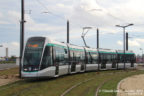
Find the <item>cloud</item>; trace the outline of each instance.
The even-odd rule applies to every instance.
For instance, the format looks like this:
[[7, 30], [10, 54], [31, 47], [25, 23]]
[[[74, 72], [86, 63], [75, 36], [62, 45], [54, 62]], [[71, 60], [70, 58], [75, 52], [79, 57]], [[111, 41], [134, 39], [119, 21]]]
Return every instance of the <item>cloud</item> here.
[[143, 43], [144, 43], [144, 39], [136, 38], [135, 40], [138, 42]]
[[20, 22], [20, 12], [14, 11], [8, 11], [8, 18], [9, 16], [8, 20], [13, 24], [19, 24]]
[[5, 48], [8, 48], [9, 54], [10, 57], [12, 55], [19, 56], [19, 46], [20, 46], [18, 42], [14, 41], [13, 42], [5, 43], [0, 44], [4, 46], [2, 47], [0, 47], [0, 52], [1, 52], [0, 56], [5, 56], [5, 51], [6, 53]]
[[[129, 46], [134, 47], [140, 47], [142, 43], [143, 44], [144, 43], [144, 39], [132, 39], [134, 40], [129, 40], [129, 42], [128, 40]], [[123, 46], [123, 42], [121, 41], [117, 41], [117, 44], [121, 46]]]
[[[103, 0], [97, 2], [100, 2], [100, 4], [95, 1], [97, 0], [89, 0], [91, 1], [85, 0], [80, 0], [73, 8], [72, 14], [69, 15], [71, 21], [76, 24], [80, 26], [93, 26], [102, 28], [106, 30], [110, 29], [114, 32], [112, 33], [116, 33], [120, 32], [116, 30], [119, 28], [113, 27], [118, 24], [122, 25], [122, 24], [126, 25], [128, 23], [134, 23], [134, 26], [130, 28], [133, 28], [132, 31], [135, 30], [133, 31], [139, 30], [137, 31], [143, 32], [144, 28], [138, 25], [143, 24], [144, 24], [142, 21], [144, 18], [144, 12], [141, 10], [144, 9], [143, 5], [142, 5], [144, 1], [142, 0], [137, 0], [139, 1], [133, 0], [128, 0], [124, 2], [119, 0], [115, 1]], [[136, 8], [136, 6], [133, 4], [135, 4], [140, 7]], [[109, 34], [109, 31], [105, 31], [105, 33], [108, 32]], [[95, 9], [96, 10], [91, 10], [91, 9]], [[100, 9], [102, 10], [97, 10]], [[102, 5], [101, 3], [102, 1]], [[135, 27], [136, 26], [138, 27]]]
[[54, 31], [60, 31], [64, 30], [64, 27], [58, 26], [51, 26], [47, 24], [38, 24], [34, 23], [32, 26], [28, 27], [28, 30], [31, 31], [38, 31], [36, 32], [47, 31], [49, 32]]
[[4, 17], [3, 16], [3, 15], [0, 11], [0, 18]]
[[9, 22], [2, 20], [4, 19], [4, 15], [0, 12], [0, 24], [9, 24]]
[[[142, 0], [38, 0], [43, 3], [43, 5], [37, 2], [37, 1], [33, 1], [29, 0], [31, 1], [26, 2], [25, 6], [26, 10], [32, 10], [32, 14], [25, 14], [25, 21], [26, 19], [25, 27], [26, 37], [36, 35], [42, 35], [44, 36], [48, 34], [51, 37], [56, 39], [57, 40], [65, 40], [66, 38], [66, 19], [69, 19], [70, 23], [70, 35], [71, 41], [74, 40], [81, 39], [82, 27], [87, 26], [93, 26], [100, 29], [100, 37], [102, 34], [104, 39], [105, 38], [110, 37], [106, 34], [112, 35], [111, 34], [117, 35], [110, 38], [116, 40], [118, 45], [123, 46], [123, 41], [119, 41], [122, 40], [117, 38], [119, 34], [122, 34], [122, 30], [121, 28], [117, 28], [114, 26], [118, 24], [120, 25], [130, 23], [134, 23], [134, 26], [126, 28], [126, 32], [130, 32], [133, 34], [137, 34], [144, 35], [143, 31], [144, 29], [144, 22], [143, 24], [144, 16], [144, 5], [143, 7], [144, 1]], [[3, 1], [4, 0], [0, 1], [0, 24], [11, 24], [5, 27], [8, 27], [10, 26], [13, 30], [11, 31], [17, 32], [19, 31], [19, 27], [21, 16], [20, 11], [20, 7], [19, 5], [20, 1], [16, 2], [14, 2], [9, 0]], [[133, 47], [137, 47], [141, 46], [142, 47], [144, 43], [143, 39], [136, 38], [134, 39], [130, 39], [129, 41], [129, 45]], [[91, 43], [90, 38], [95, 36], [95, 29], [92, 29], [86, 36], [86, 38], [90, 41], [87, 43]], [[54, 14], [40, 14], [44, 11], [52, 12]], [[12, 46], [15, 46], [18, 45], [13, 43]], [[13, 6], [13, 8], [12, 8], [8, 6]], [[8, 30], [9, 32], [9, 28], [7, 28]], [[106, 42], [108, 41], [104, 41], [102, 42]]]
[[18, 47], [20, 46], [18, 42], [11, 42], [10, 44], [13, 46]]
[[[40, 32], [43, 31], [60, 31], [64, 30], [64, 27], [62, 26], [54, 26], [44, 23], [37, 22], [34, 20], [32, 18], [29, 14], [25, 14], [25, 18], [26, 22], [25, 25], [26, 23], [26, 30], [31, 31], [31, 32], [34, 31]], [[12, 22], [11, 23], [19, 24], [20, 18], [20, 13], [15, 11], [9, 11], [8, 14], [12, 17], [8, 19]]]
[[121, 46], [123, 45], [123, 42], [121, 41], [117, 41], [117, 44]]
[[136, 40], [129, 40], [129, 45], [135, 47], [139, 47], [140, 45], [140, 43]]
[[7, 24], [11, 24], [9, 22], [3, 21], [0, 20], [0, 24], [4, 25]]

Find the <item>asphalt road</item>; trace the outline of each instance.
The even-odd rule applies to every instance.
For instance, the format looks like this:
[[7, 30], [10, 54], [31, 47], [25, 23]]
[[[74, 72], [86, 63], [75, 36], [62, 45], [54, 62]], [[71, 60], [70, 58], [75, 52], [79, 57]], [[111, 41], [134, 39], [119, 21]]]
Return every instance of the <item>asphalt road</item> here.
[[18, 67], [18, 65], [14, 64], [0, 64], [0, 70], [3, 70], [11, 68]]

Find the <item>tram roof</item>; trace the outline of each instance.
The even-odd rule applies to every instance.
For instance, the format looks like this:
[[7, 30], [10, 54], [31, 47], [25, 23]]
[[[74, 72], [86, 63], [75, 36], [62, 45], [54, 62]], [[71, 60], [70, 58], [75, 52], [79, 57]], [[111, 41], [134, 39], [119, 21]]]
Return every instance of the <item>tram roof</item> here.
[[116, 53], [116, 50], [110, 49], [106, 49], [100, 48], [98, 49], [100, 53]]
[[91, 48], [85, 47], [86, 51], [91, 52], [96, 52], [99, 51], [95, 48]]
[[[125, 53], [130, 53], [134, 54], [135, 53], [131, 50], [126, 50]], [[122, 50], [117, 50], [118, 53], [124, 53], [124, 51]]]
[[57, 45], [67, 47], [67, 45], [65, 43], [59, 42], [49, 38], [46, 38], [47, 45], [48, 44], [49, 44], [57, 46]]

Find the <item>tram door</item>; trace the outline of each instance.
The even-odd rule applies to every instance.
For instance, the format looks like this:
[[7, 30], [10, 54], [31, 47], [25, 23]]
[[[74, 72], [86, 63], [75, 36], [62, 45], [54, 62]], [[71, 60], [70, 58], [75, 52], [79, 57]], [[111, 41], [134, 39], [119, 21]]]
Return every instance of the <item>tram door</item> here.
[[58, 75], [59, 71], [59, 65], [56, 65], [55, 75]]
[[75, 72], [76, 70], [76, 63], [75, 56], [73, 51], [70, 52], [71, 62], [71, 72]]
[[81, 65], [81, 71], [84, 71], [85, 67], [85, 64], [83, 62]]
[[53, 47], [53, 60], [55, 68], [55, 75], [58, 75], [59, 73], [59, 63], [58, 52], [58, 48], [57, 47]]
[[80, 59], [81, 63], [81, 71], [85, 71], [85, 60], [84, 62], [85, 57], [84, 52], [81, 52], [81, 59], [80, 57], [81, 61]]
[[101, 65], [101, 69], [106, 69], [107, 57], [107, 56], [108, 55], [104, 54], [99, 55], [101, 56], [101, 61], [102, 59]]
[[116, 68], [116, 62], [112, 62], [112, 68]]
[[117, 64], [116, 66], [116, 55], [114, 54], [115, 55], [111, 55], [112, 64], [112, 68], [116, 68]]

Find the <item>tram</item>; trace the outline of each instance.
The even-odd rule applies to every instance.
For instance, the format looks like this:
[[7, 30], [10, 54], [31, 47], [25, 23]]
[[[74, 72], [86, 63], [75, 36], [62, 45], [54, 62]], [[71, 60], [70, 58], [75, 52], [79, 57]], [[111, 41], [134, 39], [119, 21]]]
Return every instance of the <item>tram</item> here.
[[[47, 77], [57, 77], [62, 75], [78, 73], [79, 72], [93, 71], [102, 70], [123, 69], [124, 67], [128, 69], [134, 69], [136, 66], [136, 59], [135, 55], [133, 51], [126, 51], [125, 54], [125, 56], [123, 50], [102, 49], [100, 47], [99, 49], [83, 47], [71, 44], [64, 43], [55, 41], [50, 39], [46, 37], [32, 37], [27, 40], [23, 53], [22, 60], [21, 59], [22, 65], [21, 71], [23, 79], [24, 78], [28, 78]], [[125, 65], [124, 63], [125, 60]]]

